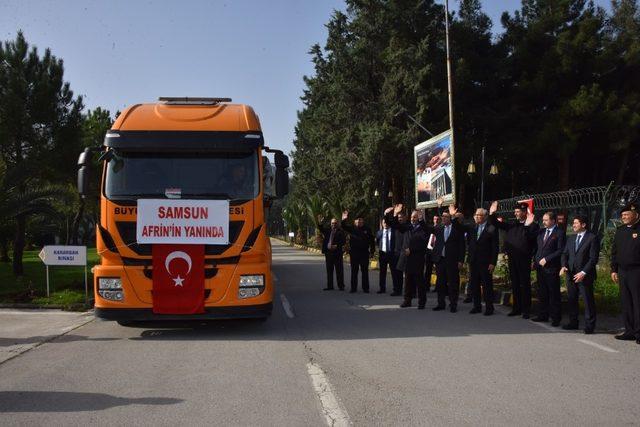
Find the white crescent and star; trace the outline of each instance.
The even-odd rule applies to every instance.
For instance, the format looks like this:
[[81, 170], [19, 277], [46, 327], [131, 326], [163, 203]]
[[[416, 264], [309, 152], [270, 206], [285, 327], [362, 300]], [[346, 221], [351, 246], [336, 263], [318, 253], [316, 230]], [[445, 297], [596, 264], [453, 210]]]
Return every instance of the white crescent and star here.
[[[171, 261], [175, 259], [182, 259], [186, 261], [188, 265], [188, 270], [186, 274], [188, 275], [192, 267], [192, 261], [190, 256], [186, 252], [180, 251], [175, 251], [170, 253], [167, 257], [165, 261], [165, 267], [170, 276], [171, 275], [170, 266]], [[174, 278], [171, 279], [174, 281], [176, 287], [178, 286], [183, 287], [183, 283], [185, 279], [181, 278], [179, 274]]]

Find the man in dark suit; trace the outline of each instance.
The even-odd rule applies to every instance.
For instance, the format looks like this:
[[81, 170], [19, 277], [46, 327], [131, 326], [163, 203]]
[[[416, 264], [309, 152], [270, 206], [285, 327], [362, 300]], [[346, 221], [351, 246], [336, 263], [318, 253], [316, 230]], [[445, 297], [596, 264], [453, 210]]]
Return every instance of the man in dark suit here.
[[364, 293], [369, 293], [369, 280], [368, 273], [369, 261], [375, 252], [375, 241], [374, 236], [370, 228], [364, 225], [364, 218], [360, 217], [355, 218], [353, 227], [347, 223], [349, 212], [344, 211], [342, 217], [342, 228], [350, 235], [349, 242], [349, 249], [351, 269], [351, 286], [350, 293], [357, 293], [358, 273], [360, 269], [362, 276], [362, 289]]
[[[398, 268], [404, 269], [405, 275], [404, 300], [400, 307], [404, 308], [410, 307], [417, 290], [418, 300], [418, 309], [424, 309], [426, 304], [427, 290], [425, 277], [424, 279], [425, 258], [429, 236], [434, 232], [433, 227], [426, 224], [418, 211], [414, 210], [411, 215], [409, 224], [401, 224], [392, 215], [389, 209], [385, 212], [388, 223], [394, 228], [399, 229], [404, 231], [403, 249], [398, 262]], [[394, 211], [397, 215], [402, 209], [402, 205], [397, 205]]]
[[531, 303], [531, 261], [536, 249], [536, 238], [538, 230], [538, 225], [534, 223], [534, 216], [526, 203], [517, 203], [514, 210], [516, 222], [499, 222], [495, 214], [499, 203], [493, 202], [490, 209], [490, 222], [499, 229], [505, 231], [504, 248], [508, 258], [508, 263], [512, 288], [513, 307], [508, 316], [522, 315], [523, 319], [529, 319]]
[[376, 238], [376, 242], [379, 252], [379, 267], [380, 271], [379, 280], [379, 285], [380, 289], [377, 293], [382, 294], [386, 292], [387, 267], [390, 268], [392, 276], [394, 290], [397, 289], [397, 275], [398, 271], [395, 267], [397, 262], [395, 247], [398, 243], [398, 233], [390, 227], [385, 218], [383, 218], [382, 223], [383, 228], [377, 232]]
[[[385, 220], [392, 220], [396, 222], [399, 227], [394, 228], [390, 222], [388, 223], [392, 229], [395, 236], [397, 244], [394, 247], [394, 262], [391, 266], [391, 270], [394, 288], [390, 296], [394, 297], [403, 295], [404, 277], [404, 267], [398, 263], [403, 252], [403, 245], [406, 233], [408, 233], [408, 229], [402, 229], [408, 225], [407, 215], [401, 211], [394, 218], [393, 214], [391, 219], [387, 217], [386, 218], [387, 212], [385, 212]], [[393, 212], [393, 208], [391, 208], [390, 212]]]
[[582, 293], [585, 307], [585, 334], [594, 334], [596, 322], [596, 310], [593, 287], [596, 277], [596, 267], [599, 258], [600, 244], [596, 235], [587, 230], [587, 216], [577, 215], [572, 221], [572, 229], [576, 234], [568, 237], [561, 259], [562, 267], [559, 274], [563, 275], [568, 271], [567, 281], [569, 317], [569, 323], [562, 327], [566, 330], [577, 330], [579, 326], [578, 316], [579, 308], [579, 297]]
[[561, 256], [565, 248], [566, 240], [566, 234], [556, 223], [556, 216], [554, 212], [546, 212], [543, 216], [543, 224], [544, 228], [539, 231], [537, 239], [537, 249], [534, 258], [534, 265], [537, 273], [538, 289], [538, 298], [539, 302], [538, 315], [532, 320], [535, 322], [546, 322], [551, 318], [552, 326], [559, 326], [561, 318], [561, 306], [560, 279], [559, 274], [561, 266]]
[[339, 229], [337, 218], [332, 218], [329, 227], [322, 223], [322, 215], [317, 218], [316, 226], [323, 236], [322, 252], [325, 256], [326, 269], [327, 273], [327, 287], [322, 290], [333, 290], [333, 272], [335, 268], [337, 285], [340, 290], [344, 290], [343, 252], [343, 248], [346, 239], [343, 231]]
[[432, 257], [436, 267], [437, 281], [436, 285], [438, 296], [438, 304], [433, 310], [435, 311], [444, 310], [446, 297], [448, 294], [450, 306], [450, 311], [455, 314], [458, 304], [460, 280], [460, 270], [463, 264], [466, 250], [464, 232], [453, 225], [451, 216], [449, 212], [444, 212], [441, 217], [442, 224], [436, 228], [434, 233], [436, 238], [434, 247]]
[[621, 210], [621, 218], [622, 224], [616, 230], [611, 255], [611, 276], [615, 284], [619, 282], [625, 332], [614, 337], [619, 340], [633, 340], [640, 345], [640, 212], [640, 203], [630, 203]]
[[469, 265], [470, 275], [470, 291], [474, 305], [470, 313], [474, 314], [482, 312], [481, 295], [484, 296], [485, 306], [485, 315], [489, 316], [494, 313], [493, 274], [497, 261], [499, 249], [499, 232], [497, 228], [488, 222], [488, 213], [486, 209], [478, 208], [474, 215], [474, 225], [462, 224], [454, 207], [450, 205], [450, 212], [454, 217], [452, 221], [453, 225], [458, 227], [467, 235], [468, 255], [467, 260]]

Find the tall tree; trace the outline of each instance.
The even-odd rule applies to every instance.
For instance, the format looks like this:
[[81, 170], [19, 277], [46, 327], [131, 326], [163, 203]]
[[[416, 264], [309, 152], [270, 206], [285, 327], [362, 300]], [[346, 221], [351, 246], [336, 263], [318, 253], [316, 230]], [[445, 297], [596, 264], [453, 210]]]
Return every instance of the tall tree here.
[[[111, 128], [113, 122], [110, 111], [98, 107], [94, 110], [89, 110], [83, 118], [82, 127], [82, 146], [88, 148], [97, 149], [102, 146], [106, 132]], [[68, 244], [74, 244], [79, 243], [78, 236], [80, 225], [85, 217], [86, 199], [79, 198], [76, 213], [74, 217], [69, 238]], [[95, 224], [97, 217], [97, 204], [94, 199], [90, 196], [90, 202], [88, 210], [93, 224]], [[98, 182], [96, 178], [92, 182], [94, 186], [90, 194], [97, 194], [98, 188]]]
[[503, 63], [508, 74], [509, 84], [502, 109], [505, 131], [498, 140], [505, 143], [512, 168], [520, 173], [513, 178], [518, 180], [518, 186], [532, 191], [548, 191], [558, 189], [569, 189], [572, 179], [571, 156], [578, 148], [582, 149], [594, 140], [593, 127], [583, 124], [598, 122], [593, 116], [597, 112], [582, 108], [587, 103], [593, 103], [599, 95], [598, 82], [602, 69], [604, 11], [585, 0], [523, 0], [521, 9], [515, 12], [513, 17], [505, 13], [501, 21], [507, 30], [500, 39], [507, 53], [507, 58]]
[[[68, 145], [77, 146], [78, 129], [80, 125], [80, 113], [83, 106], [81, 97], [75, 97], [68, 83], [64, 82], [63, 76], [64, 72], [63, 61], [52, 55], [48, 48], [41, 57], [35, 47], [30, 47], [22, 32], [18, 32], [16, 40], [5, 42], [0, 49], [0, 131], [0, 155], [7, 164], [8, 174], [19, 170], [25, 180], [16, 183], [15, 194], [18, 201], [33, 191], [46, 185], [46, 179], [50, 177], [52, 170], [61, 169], [53, 159], [58, 159]], [[13, 241], [13, 270], [16, 275], [23, 275], [22, 259], [25, 243], [25, 233], [27, 220], [34, 211], [26, 209], [19, 212], [15, 218], [15, 233]]]

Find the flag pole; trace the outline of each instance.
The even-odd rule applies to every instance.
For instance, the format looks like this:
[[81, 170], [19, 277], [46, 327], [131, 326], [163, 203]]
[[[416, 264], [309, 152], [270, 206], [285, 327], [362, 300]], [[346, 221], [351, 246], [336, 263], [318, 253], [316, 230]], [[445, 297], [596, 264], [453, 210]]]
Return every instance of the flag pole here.
[[[451, 151], [452, 167], [455, 172], [455, 165], [454, 146], [455, 142], [454, 133], [453, 99], [452, 78], [452, 71], [450, 51], [449, 28], [449, 4], [448, 0], [445, 0], [445, 30], [446, 52], [447, 73], [448, 95], [449, 119], [449, 123], [451, 134]], [[453, 203], [455, 204], [457, 199], [456, 194], [455, 181], [453, 184]]]

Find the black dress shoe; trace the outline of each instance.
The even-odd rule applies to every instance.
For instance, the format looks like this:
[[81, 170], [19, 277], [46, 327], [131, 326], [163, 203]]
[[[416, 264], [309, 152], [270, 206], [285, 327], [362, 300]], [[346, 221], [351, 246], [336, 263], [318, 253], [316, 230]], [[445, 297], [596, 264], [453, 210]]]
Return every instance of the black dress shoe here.
[[480, 313], [482, 312], [481, 308], [473, 307], [475, 308], [473, 308], [468, 312], [471, 314], [475, 314]]
[[403, 301], [400, 305], [401, 308], [404, 308], [411, 307], [411, 301], [405, 301], [407, 300]]
[[494, 314], [494, 309], [487, 309], [486, 311], [485, 309], [484, 316], [490, 316]]
[[332, 287], [327, 287], [322, 289], [324, 290], [322, 291], [330, 291], [335, 289]]
[[547, 322], [549, 319], [547, 317], [543, 317], [537, 316], [535, 318], [531, 319], [534, 322]]
[[507, 314], [508, 317], [512, 317], [521, 315], [521, 312], [519, 311], [513, 310]]
[[386, 292], [386, 290], [381, 290], [377, 291], [377, 294], [385, 294]]
[[450, 307], [450, 312], [452, 313], [456, 313], [457, 311], [457, 306], [453, 305], [451, 306]]
[[441, 305], [439, 305], [435, 307], [431, 310], [436, 311], [440, 311], [445, 310], [446, 307]]
[[554, 320], [551, 322], [551, 326], [556, 327], [560, 326], [560, 320]]
[[619, 340], [628, 341], [632, 341], [637, 339], [633, 336], [634, 335], [624, 333], [615, 336], [615, 339]]
[[463, 303], [471, 303], [472, 301], [472, 297], [468, 296], [464, 298]]
[[522, 318], [525, 319], [530, 319], [530, 314], [526, 313], [524, 313], [523, 315], [522, 313]]
[[575, 330], [579, 329], [579, 325], [576, 323], [570, 323], [562, 326], [562, 329], [565, 330]]
[[592, 329], [585, 329], [584, 332], [584, 334], [589, 335], [594, 334], [594, 330]]
[[397, 296], [401, 296], [401, 293], [397, 292], [393, 292], [389, 295], [393, 297]]

